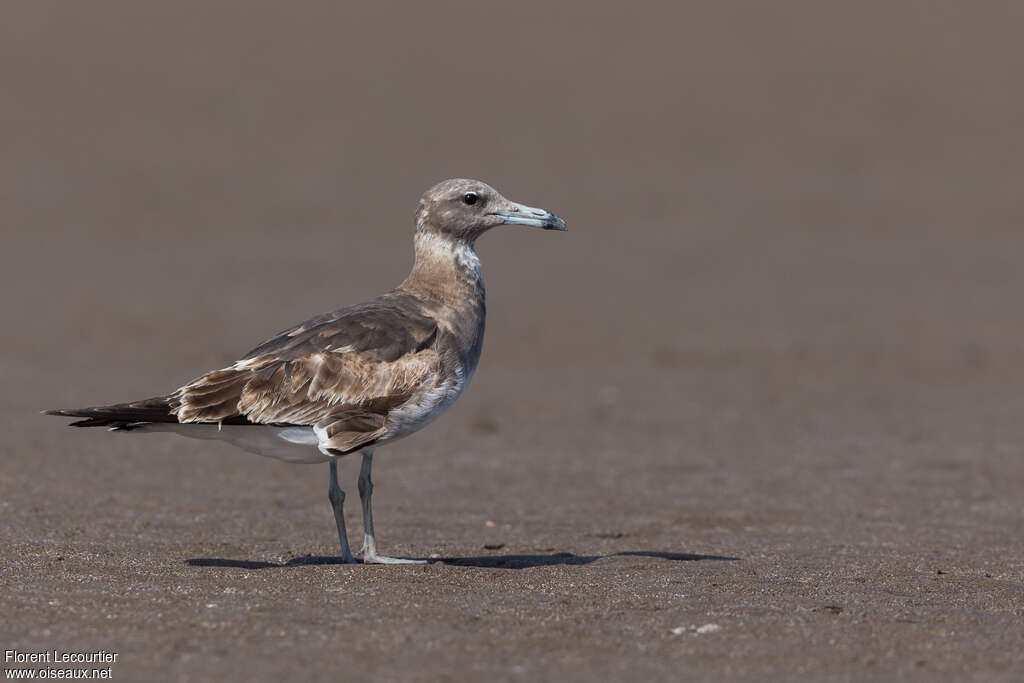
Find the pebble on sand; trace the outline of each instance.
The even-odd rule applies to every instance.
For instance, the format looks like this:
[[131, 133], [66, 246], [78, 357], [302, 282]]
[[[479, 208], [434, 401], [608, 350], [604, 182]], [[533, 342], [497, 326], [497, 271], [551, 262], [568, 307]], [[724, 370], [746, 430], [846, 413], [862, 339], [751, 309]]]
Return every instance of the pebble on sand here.
[[718, 624], [710, 623], [697, 627], [692, 625], [688, 627], [684, 626], [679, 626], [672, 629], [671, 631], [673, 635], [681, 635], [686, 632], [689, 631], [699, 634], [704, 634], [713, 633], [722, 629]]

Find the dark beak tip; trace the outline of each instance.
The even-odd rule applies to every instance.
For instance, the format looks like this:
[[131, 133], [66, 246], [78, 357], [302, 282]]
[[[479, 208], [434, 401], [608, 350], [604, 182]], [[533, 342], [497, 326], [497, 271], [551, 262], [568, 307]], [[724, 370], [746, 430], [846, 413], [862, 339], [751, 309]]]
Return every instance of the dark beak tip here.
[[552, 212], [546, 212], [544, 228], [545, 230], [567, 231], [567, 224], [562, 218]]

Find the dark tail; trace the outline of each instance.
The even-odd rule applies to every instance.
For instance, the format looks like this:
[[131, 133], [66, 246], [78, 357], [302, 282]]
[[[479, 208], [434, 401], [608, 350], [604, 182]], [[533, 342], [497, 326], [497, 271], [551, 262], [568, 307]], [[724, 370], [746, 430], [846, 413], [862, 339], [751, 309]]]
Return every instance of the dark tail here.
[[168, 397], [158, 397], [139, 401], [105, 406], [60, 410], [44, 410], [42, 414], [71, 417], [86, 418], [69, 424], [76, 427], [108, 427], [114, 429], [130, 429], [139, 423], [156, 422], [178, 422], [177, 417], [171, 410]]

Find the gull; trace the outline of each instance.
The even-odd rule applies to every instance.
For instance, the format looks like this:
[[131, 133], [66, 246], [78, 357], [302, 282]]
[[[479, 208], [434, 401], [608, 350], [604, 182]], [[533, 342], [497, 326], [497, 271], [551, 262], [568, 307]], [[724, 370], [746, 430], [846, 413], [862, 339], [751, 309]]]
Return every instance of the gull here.
[[329, 492], [344, 563], [356, 563], [348, 542], [343, 510], [345, 494], [338, 484], [338, 459], [359, 452], [362, 458], [358, 484], [364, 525], [363, 562], [385, 564], [425, 562], [378, 554], [371, 507], [373, 458], [376, 448], [414, 433], [436, 419], [462, 394], [474, 374], [482, 350], [485, 322], [485, 290], [474, 242], [486, 231], [501, 225], [519, 225], [566, 231], [566, 222], [549, 211], [511, 202], [483, 181], [453, 178], [435, 185], [422, 196], [416, 213], [415, 260], [409, 276], [396, 288], [369, 301], [320, 315], [283, 331], [250, 351], [231, 366], [207, 372], [168, 395], [132, 402], [85, 408], [42, 411], [50, 415], [84, 418], [69, 425], [79, 427], [107, 427], [110, 431], [138, 433], [169, 432], [193, 438], [221, 440], [253, 453], [299, 463], [329, 462]]

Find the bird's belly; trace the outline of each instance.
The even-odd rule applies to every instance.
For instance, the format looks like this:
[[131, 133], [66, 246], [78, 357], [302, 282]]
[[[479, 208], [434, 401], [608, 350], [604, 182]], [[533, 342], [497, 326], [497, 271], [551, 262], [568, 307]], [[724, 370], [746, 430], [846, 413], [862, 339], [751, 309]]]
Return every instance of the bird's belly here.
[[223, 441], [248, 452], [296, 464], [311, 464], [331, 461], [331, 457], [325, 455], [318, 449], [319, 439], [312, 428], [299, 426], [287, 427], [256, 425], [228, 425], [220, 427], [214, 424], [197, 424], [151, 423], [132, 430], [130, 433], [172, 433], [195, 439]]
[[436, 419], [460, 396], [469, 380], [460, 369], [451, 377], [429, 390], [416, 394], [401, 406], [390, 411], [387, 420], [387, 432], [377, 441], [389, 441], [405, 437], [422, 428]]

